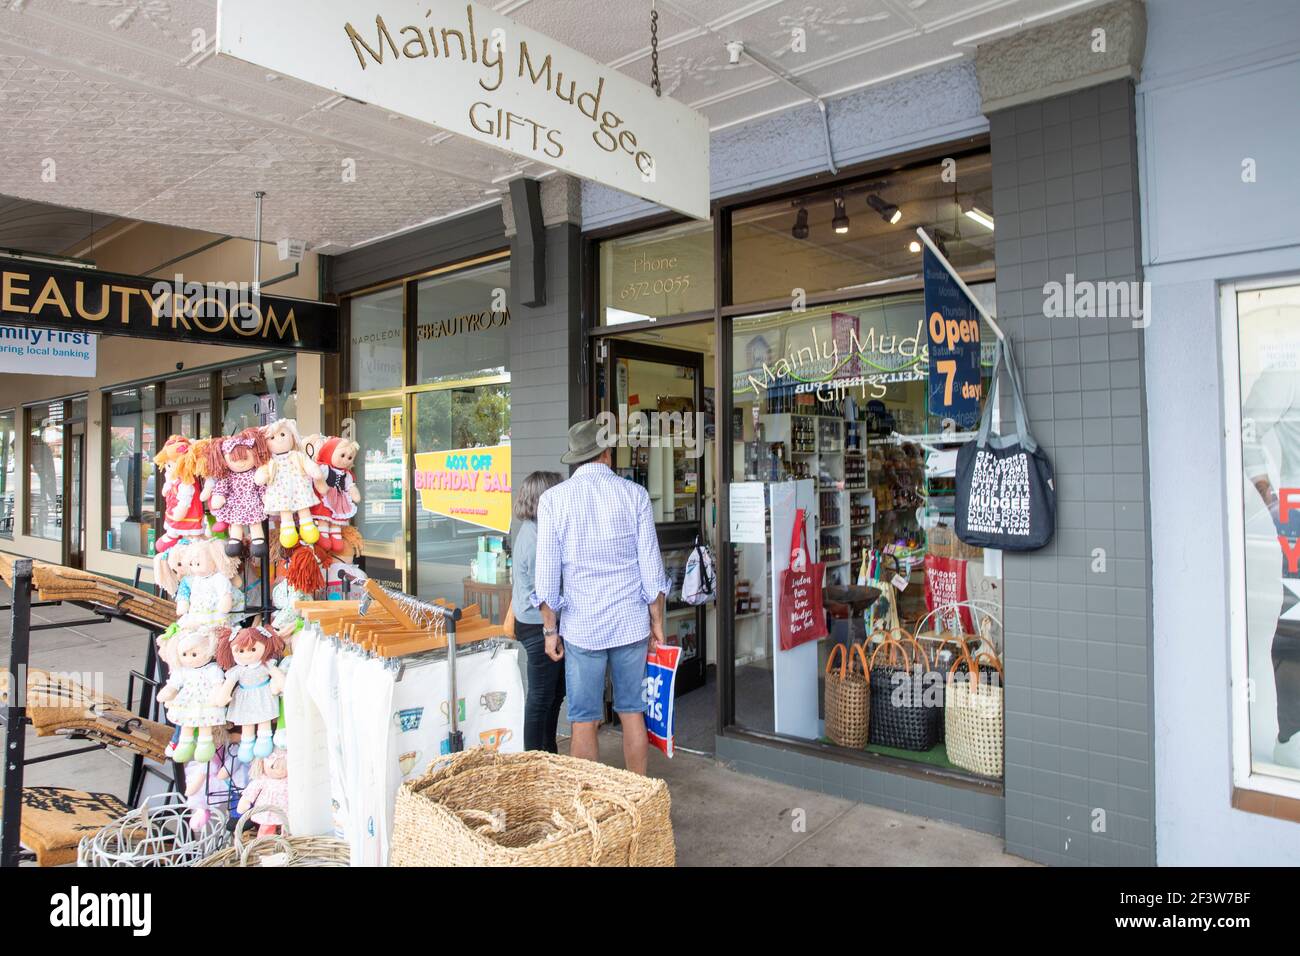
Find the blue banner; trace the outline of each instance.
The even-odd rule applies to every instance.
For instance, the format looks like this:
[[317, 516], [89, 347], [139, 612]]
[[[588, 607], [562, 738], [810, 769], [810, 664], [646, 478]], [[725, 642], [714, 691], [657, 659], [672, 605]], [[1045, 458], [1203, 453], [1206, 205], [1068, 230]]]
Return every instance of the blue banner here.
[[923, 252], [924, 299], [929, 356], [928, 410], [933, 416], [953, 419], [960, 428], [972, 428], [979, 420], [982, 389], [981, 378], [980, 315], [974, 304], [928, 245]]

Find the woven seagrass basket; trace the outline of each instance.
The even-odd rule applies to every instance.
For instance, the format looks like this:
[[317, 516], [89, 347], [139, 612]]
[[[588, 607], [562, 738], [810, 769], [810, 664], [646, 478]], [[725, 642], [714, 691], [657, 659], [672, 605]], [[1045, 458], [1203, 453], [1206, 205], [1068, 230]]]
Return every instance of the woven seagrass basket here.
[[[827, 660], [824, 692], [825, 734], [834, 743], [840, 746], [858, 749], [865, 747], [868, 741], [870, 712], [870, 685], [867, 677], [868, 667], [861, 644], [853, 644], [851, 651], [842, 642], [833, 648]], [[840, 660], [838, 670], [832, 666], [838, 652]]]
[[397, 794], [390, 866], [674, 866], [676, 858], [666, 783], [589, 761], [541, 752], [501, 753], [477, 748], [436, 760], [428, 773], [403, 785]]
[[[981, 653], [975, 657], [955, 661], [948, 675], [945, 690], [946, 747], [949, 759], [953, 764], [976, 774], [991, 777], [1002, 777], [1004, 739], [1002, 670], [998, 661], [990, 653]], [[964, 662], [967, 674], [959, 674], [958, 669]], [[984, 672], [979, 671], [981, 663], [987, 666]]]
[[244, 813], [234, 834], [233, 845], [206, 858], [195, 865], [201, 867], [233, 868], [242, 867], [346, 867], [350, 866], [350, 848], [347, 842], [332, 838], [317, 836], [288, 836], [288, 820], [283, 811], [273, 807], [265, 807], [253, 812], [270, 814], [281, 817], [284, 833], [244, 840], [245, 830], [254, 813]]

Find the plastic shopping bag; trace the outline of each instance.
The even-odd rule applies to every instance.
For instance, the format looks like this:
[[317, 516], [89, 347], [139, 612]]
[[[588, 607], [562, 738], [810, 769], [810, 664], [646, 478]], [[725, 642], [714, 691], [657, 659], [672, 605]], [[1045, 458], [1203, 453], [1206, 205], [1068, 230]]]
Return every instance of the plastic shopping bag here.
[[681, 593], [683, 602], [690, 605], [702, 605], [714, 599], [716, 595], [716, 578], [712, 556], [707, 547], [701, 544], [698, 537], [686, 563]]
[[673, 716], [675, 696], [674, 690], [675, 678], [681, 651], [680, 647], [661, 644], [655, 650], [648, 652], [646, 674], [643, 685], [646, 725], [650, 744], [662, 751], [671, 759], [674, 749]]

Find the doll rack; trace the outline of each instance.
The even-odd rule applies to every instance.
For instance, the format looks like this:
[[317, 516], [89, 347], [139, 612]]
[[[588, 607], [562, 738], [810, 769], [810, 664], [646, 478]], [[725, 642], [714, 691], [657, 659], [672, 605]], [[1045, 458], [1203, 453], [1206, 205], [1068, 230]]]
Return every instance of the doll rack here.
[[[507, 637], [504, 628], [483, 617], [477, 604], [462, 608], [442, 599], [429, 602], [384, 587], [374, 580], [347, 574], [363, 584], [364, 596], [359, 600], [298, 601], [294, 607], [307, 622], [318, 624], [324, 635], [352, 645], [371, 655], [391, 661], [400, 673], [415, 658], [433, 658], [445, 651], [448, 664], [448, 700], [456, 701], [456, 657], [467, 645]], [[456, 708], [451, 706], [449, 717], [449, 742], [451, 753], [463, 750], [463, 735], [459, 729]]]
[[[170, 737], [170, 728], [157, 721], [153, 674], [157, 668], [156, 637], [175, 616], [174, 604], [137, 587], [125, 585], [93, 573], [0, 555], [0, 579], [12, 589], [12, 602], [0, 608], [10, 612], [10, 654], [1, 720], [5, 730], [4, 792], [0, 828], [0, 867], [16, 867], [23, 858], [21, 838], [25, 767], [113, 747], [133, 753], [127, 805], [134, 806], [140, 801], [147, 773], [166, 781], [170, 788], [184, 785], [175, 766], [170, 773], [145, 761], [162, 762], [162, 751]], [[102, 624], [121, 620], [145, 630], [148, 639], [144, 673], [131, 671], [127, 703], [93, 692], [71, 679], [30, 668], [31, 637], [34, 632]], [[92, 743], [38, 757], [25, 757], [26, 727], [31, 725], [39, 736], [56, 735]], [[69, 604], [91, 612], [92, 617], [55, 623], [32, 623], [31, 609]], [[141, 681], [139, 700], [134, 705], [136, 678]], [[66, 791], [76, 803], [78, 791]], [[106, 798], [110, 795], [78, 795]]]

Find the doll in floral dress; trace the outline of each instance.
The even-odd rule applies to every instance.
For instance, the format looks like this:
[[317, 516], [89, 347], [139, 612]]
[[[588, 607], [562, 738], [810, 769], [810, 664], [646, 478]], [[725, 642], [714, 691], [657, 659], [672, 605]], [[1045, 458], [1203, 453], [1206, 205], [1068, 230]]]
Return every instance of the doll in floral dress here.
[[166, 704], [167, 719], [180, 728], [180, 738], [173, 751], [172, 760], [182, 764], [194, 759], [204, 763], [215, 755], [214, 728], [223, 727], [226, 721], [226, 707], [211, 703], [214, 692], [220, 688], [224, 680], [224, 672], [213, 659], [219, 642], [229, 640], [230, 630], [225, 627], [200, 627], [180, 630], [171, 640], [170, 658], [174, 663], [166, 685], [158, 694], [158, 701]]
[[187, 594], [183, 596], [178, 588], [177, 603], [178, 622], [182, 628], [231, 623], [231, 615], [240, 613], [243, 607], [242, 594], [234, 582], [239, 573], [239, 561], [225, 553], [221, 540], [207, 539], [194, 542], [186, 547], [182, 585], [188, 585]]
[[312, 483], [322, 476], [316, 463], [299, 449], [301, 442], [296, 423], [288, 419], [281, 419], [262, 428], [271, 454], [270, 460], [256, 470], [254, 481], [265, 488], [263, 503], [266, 516], [278, 518], [280, 525], [279, 540], [285, 549], [294, 548], [300, 540], [308, 545], [319, 541], [320, 533], [313, 521], [311, 510], [319, 501]]
[[[287, 754], [282, 750], [276, 750], [270, 756], [255, 761], [250, 768], [251, 781], [244, 790], [237, 808], [240, 814], [252, 812], [252, 820], [259, 825], [258, 836], [274, 835], [287, 816], [288, 804], [288, 771]], [[279, 810], [280, 814], [265, 812], [271, 808]]]
[[240, 726], [242, 734], [237, 756], [244, 763], [271, 755], [273, 748], [272, 723], [280, 714], [280, 697], [285, 677], [277, 668], [274, 660], [284, 652], [284, 642], [273, 630], [261, 626], [243, 628], [217, 647], [216, 658], [225, 673], [225, 683], [214, 693], [213, 703], [227, 705], [226, 720]]
[[228, 526], [229, 536], [225, 548], [227, 554], [238, 558], [246, 530], [250, 539], [249, 551], [254, 558], [267, 554], [262, 525], [265, 516], [264, 489], [255, 480], [257, 470], [272, 458], [261, 428], [248, 428], [233, 436], [212, 440], [207, 448], [204, 471], [210, 478], [204, 489], [209, 509], [218, 522]]

